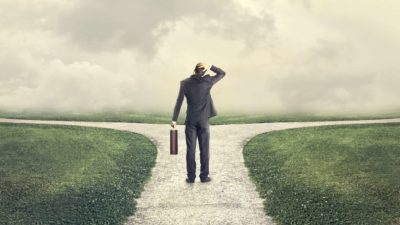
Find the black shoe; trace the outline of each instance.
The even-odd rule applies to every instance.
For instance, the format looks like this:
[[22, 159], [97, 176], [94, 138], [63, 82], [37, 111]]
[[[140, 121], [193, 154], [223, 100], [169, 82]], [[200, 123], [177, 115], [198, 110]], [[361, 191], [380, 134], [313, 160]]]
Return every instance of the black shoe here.
[[201, 179], [201, 181], [202, 183], [209, 182], [212, 180], [211, 177], [206, 177], [208, 178]]
[[194, 180], [192, 180], [188, 178], [186, 178], [186, 182], [189, 183], [194, 183]]

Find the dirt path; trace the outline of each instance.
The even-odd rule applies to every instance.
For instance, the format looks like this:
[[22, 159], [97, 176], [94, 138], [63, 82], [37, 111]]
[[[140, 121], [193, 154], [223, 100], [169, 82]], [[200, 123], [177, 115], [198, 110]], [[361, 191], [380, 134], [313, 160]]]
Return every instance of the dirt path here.
[[[138, 200], [137, 213], [128, 219], [127, 224], [149, 224], [153, 225], [162, 224], [202, 224], [241, 224], [250, 225], [273, 224], [272, 219], [264, 214], [262, 200], [256, 191], [255, 186], [249, 178], [247, 169], [244, 165], [242, 150], [243, 145], [252, 137], [263, 132], [293, 128], [328, 125], [400, 122], [400, 119], [353, 121], [272, 123], [225, 125], [211, 126], [210, 175], [214, 180], [209, 183], [200, 183], [197, 176], [195, 184], [188, 184], [184, 181], [186, 176], [185, 155], [184, 126], [178, 126], [179, 134], [179, 154], [175, 156], [169, 155], [169, 125], [155, 124], [96, 122], [51, 121], [0, 119], [1, 122], [72, 125], [108, 128], [130, 131], [143, 134], [150, 138], [157, 145], [158, 153], [156, 164], [152, 171], [152, 177], [146, 185], [144, 191]], [[199, 155], [197, 151], [196, 158], [199, 170]]]

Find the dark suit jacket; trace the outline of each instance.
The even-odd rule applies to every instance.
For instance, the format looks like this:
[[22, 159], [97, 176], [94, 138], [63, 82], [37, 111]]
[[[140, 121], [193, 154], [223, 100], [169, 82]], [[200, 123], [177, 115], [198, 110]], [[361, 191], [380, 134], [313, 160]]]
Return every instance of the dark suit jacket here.
[[217, 113], [210, 94], [210, 91], [214, 84], [221, 80], [225, 76], [225, 72], [221, 69], [213, 65], [213, 66], [209, 69], [217, 74], [214, 76], [206, 75], [202, 77], [201, 74], [193, 74], [188, 79], [182, 80], [180, 84], [180, 88], [176, 103], [173, 114], [172, 121], [176, 121], [179, 115], [180, 109], [185, 95], [186, 96], [187, 102], [187, 114], [185, 124], [189, 122], [193, 123], [198, 122], [206, 122], [209, 118], [217, 115]]

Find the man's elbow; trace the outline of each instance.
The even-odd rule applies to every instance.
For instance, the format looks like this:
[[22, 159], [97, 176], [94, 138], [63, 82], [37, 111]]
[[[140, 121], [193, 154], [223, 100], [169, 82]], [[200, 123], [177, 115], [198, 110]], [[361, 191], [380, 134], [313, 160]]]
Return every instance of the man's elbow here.
[[220, 68], [219, 67], [219, 71], [222, 76], [225, 76], [226, 74], [224, 70]]
[[221, 73], [220, 71], [219, 75], [222, 80], [223, 76], [224, 78], [226, 74], [225, 71], [221, 70]]
[[220, 68], [218, 68], [218, 70], [216, 72], [217, 75], [221, 77], [224, 77], [226, 75], [225, 71]]

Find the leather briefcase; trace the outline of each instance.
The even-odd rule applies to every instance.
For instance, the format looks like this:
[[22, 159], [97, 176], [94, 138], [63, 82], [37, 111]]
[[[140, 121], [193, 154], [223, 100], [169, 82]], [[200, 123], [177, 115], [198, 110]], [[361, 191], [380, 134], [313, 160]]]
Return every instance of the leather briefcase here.
[[170, 132], [170, 154], [173, 155], [177, 155], [178, 153], [178, 130], [176, 129], [171, 129]]

